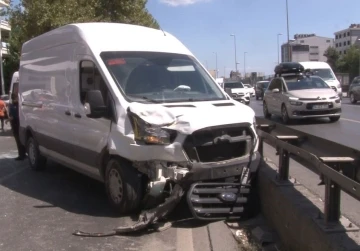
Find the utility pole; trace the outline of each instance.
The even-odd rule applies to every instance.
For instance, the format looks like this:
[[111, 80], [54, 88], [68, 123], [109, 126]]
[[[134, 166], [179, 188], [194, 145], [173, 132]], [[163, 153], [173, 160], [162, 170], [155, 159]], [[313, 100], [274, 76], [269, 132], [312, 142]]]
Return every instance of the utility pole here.
[[277, 36], [277, 52], [278, 56], [277, 54], [278, 58], [278, 65], [280, 63], [279, 48], [280, 48], [279, 41], [279, 36], [283, 35], [280, 33], [278, 33]]
[[216, 64], [215, 75], [217, 79], [218, 76], [218, 72], [217, 59], [217, 52], [213, 52], [215, 55]]
[[247, 52], [244, 52], [244, 79], [246, 79], [246, 56]]
[[235, 57], [235, 71], [237, 72], [238, 71], [237, 67], [238, 63], [237, 60], [237, 56], [236, 41], [236, 35], [234, 34], [229, 35], [234, 37], [234, 43]]
[[290, 42], [289, 29], [289, 22], [288, 7], [288, 0], [286, 0], [286, 10], [287, 26], [287, 39], [288, 55], [288, 62], [291, 62], [292, 61], [291, 52]]

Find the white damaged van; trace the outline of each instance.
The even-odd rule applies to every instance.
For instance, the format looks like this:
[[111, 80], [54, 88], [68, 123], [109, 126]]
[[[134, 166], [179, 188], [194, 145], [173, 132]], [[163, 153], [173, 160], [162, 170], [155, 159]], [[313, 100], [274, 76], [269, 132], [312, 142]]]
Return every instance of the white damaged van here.
[[66, 25], [34, 38], [23, 45], [19, 73], [21, 77], [19, 87], [21, 141], [26, 145], [31, 169], [40, 170], [45, 167], [47, 158], [53, 160], [104, 183], [110, 202], [121, 213], [145, 207], [153, 207], [165, 201], [170, 202], [173, 207], [186, 192], [189, 206], [195, 217], [201, 219], [224, 218], [230, 216], [236, 217], [246, 212], [245, 202], [249, 202], [250, 189], [256, 176], [260, 158], [258, 151], [258, 137], [256, 133], [254, 111], [249, 107], [230, 98], [186, 47], [172, 35], [164, 31], [140, 26], [114, 23], [84, 23]]

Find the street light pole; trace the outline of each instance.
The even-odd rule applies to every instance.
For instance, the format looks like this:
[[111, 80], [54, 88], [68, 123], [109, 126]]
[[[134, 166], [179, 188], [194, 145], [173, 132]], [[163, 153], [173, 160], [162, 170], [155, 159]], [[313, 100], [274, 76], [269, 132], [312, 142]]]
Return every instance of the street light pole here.
[[288, 55], [288, 60], [290, 63], [292, 59], [291, 59], [290, 44], [289, 29], [289, 19], [288, 15], [289, 17], [288, 12], [288, 0], [286, 0], [286, 10], [287, 26], [287, 39]]
[[238, 62], [237, 64], [237, 59], [236, 44], [236, 35], [234, 34], [229, 35], [234, 37], [234, 43], [235, 57], [235, 70], [237, 73], [237, 66]]
[[246, 56], [247, 52], [244, 52], [244, 79], [246, 79]]
[[279, 46], [280, 48], [279, 41], [279, 36], [283, 35], [280, 33], [278, 33], [277, 36], [277, 52], [278, 56], [277, 54], [278, 58], [278, 64], [280, 63], [280, 59], [279, 58], [280, 58], [279, 53]]
[[217, 60], [217, 52], [212, 52], [215, 54], [216, 66], [215, 73], [216, 79], [218, 77], [218, 73]]

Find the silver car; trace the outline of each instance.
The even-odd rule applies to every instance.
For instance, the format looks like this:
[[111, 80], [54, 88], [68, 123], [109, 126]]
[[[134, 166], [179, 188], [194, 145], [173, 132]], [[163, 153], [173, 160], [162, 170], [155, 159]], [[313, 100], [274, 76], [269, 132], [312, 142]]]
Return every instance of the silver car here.
[[292, 120], [299, 119], [325, 117], [329, 117], [330, 121], [334, 122], [339, 120], [341, 115], [341, 102], [340, 98], [334, 90], [323, 80], [319, 77], [315, 76], [297, 75], [277, 77], [272, 80], [264, 95], [263, 108], [264, 117], [269, 118], [273, 115], [280, 115], [284, 123], [287, 124]]

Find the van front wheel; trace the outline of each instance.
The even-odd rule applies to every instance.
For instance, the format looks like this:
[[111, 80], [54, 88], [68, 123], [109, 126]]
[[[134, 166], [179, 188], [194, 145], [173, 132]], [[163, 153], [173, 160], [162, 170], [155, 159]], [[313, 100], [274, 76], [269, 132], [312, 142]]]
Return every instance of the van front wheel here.
[[106, 167], [105, 176], [105, 186], [106, 192], [111, 204], [118, 212], [122, 214], [137, 210], [139, 206], [142, 198], [142, 189], [141, 174], [127, 162], [117, 158], [114, 158], [109, 160]]
[[29, 162], [30, 168], [37, 171], [42, 170], [46, 168], [46, 159], [45, 157], [41, 155], [38, 144], [34, 138], [33, 137], [29, 137], [27, 141], [26, 148], [27, 153]]

